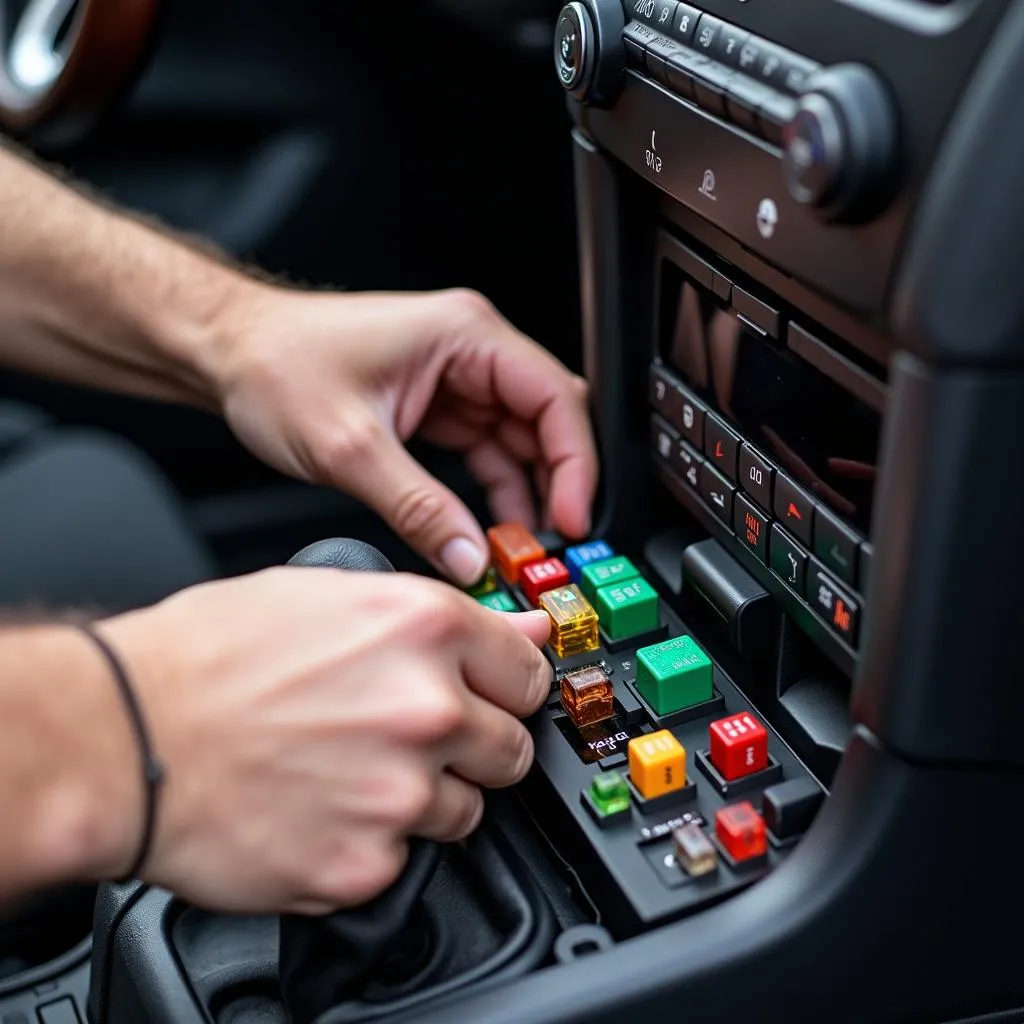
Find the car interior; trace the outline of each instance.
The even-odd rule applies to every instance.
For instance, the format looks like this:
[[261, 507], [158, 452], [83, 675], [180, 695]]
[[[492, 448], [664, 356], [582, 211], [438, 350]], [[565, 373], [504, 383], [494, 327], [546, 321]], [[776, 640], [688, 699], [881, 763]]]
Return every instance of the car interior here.
[[[472, 595], [496, 610], [545, 609], [551, 619], [552, 694], [530, 723], [537, 760], [523, 784], [488, 796], [483, 825], [464, 843], [415, 845], [400, 880], [368, 905], [317, 918], [216, 915], [138, 881], [38, 894], [0, 921], [1, 1024], [293, 1024], [669, 1020], [960, 1024], [1024, 1020], [1024, 954], [1015, 813], [1024, 803], [1024, 692], [1014, 679], [1024, 643], [1013, 592], [1024, 575], [1024, 551], [1012, 538], [981, 544], [989, 510], [1013, 519], [1024, 505], [1024, 291], [1016, 278], [1024, 260], [1024, 0], [424, 0], [377, 7], [298, 0], [5, 0], [0, 6], [0, 122], [8, 136], [98, 194], [217, 247], [229, 258], [290, 282], [361, 291], [471, 287], [588, 381], [603, 473], [593, 535], [580, 542], [489, 520], [481, 491], [450, 453], [416, 445], [416, 457], [465, 498], [487, 527], [494, 565]], [[260, 464], [207, 414], [5, 374], [0, 377], [0, 451], [52, 430], [86, 428], [128, 439], [168, 477], [220, 575], [287, 563], [373, 571], [431, 572], [381, 521], [344, 495], [289, 480]]]

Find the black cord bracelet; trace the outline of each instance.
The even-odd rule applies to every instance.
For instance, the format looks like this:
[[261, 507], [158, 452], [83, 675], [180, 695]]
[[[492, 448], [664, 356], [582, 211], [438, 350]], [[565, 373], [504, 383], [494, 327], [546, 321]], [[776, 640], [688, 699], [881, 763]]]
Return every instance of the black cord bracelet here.
[[118, 881], [126, 882], [137, 878], [148, 858], [154, 835], [160, 786], [165, 776], [164, 768], [155, 755], [148, 730], [134, 686], [120, 658], [107, 641], [90, 624], [78, 622], [74, 626], [93, 642], [108, 664], [127, 712], [139, 747], [145, 795], [145, 813], [142, 833], [137, 855], [128, 872]]

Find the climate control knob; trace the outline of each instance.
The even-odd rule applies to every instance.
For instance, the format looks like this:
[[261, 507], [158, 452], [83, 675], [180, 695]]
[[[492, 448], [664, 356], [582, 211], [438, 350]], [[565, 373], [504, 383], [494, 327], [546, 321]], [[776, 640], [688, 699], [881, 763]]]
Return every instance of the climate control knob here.
[[793, 117], [783, 130], [784, 170], [788, 190], [795, 200], [813, 208], [824, 220], [854, 222], [866, 220], [882, 210], [896, 190], [900, 170], [898, 128], [894, 104], [881, 80], [870, 69], [852, 64], [835, 66], [812, 73], [806, 82]]
[[557, 20], [554, 41], [554, 57], [557, 76], [567, 92], [580, 102], [597, 106], [609, 106], [618, 95], [624, 67], [622, 36], [624, 16], [620, 0], [575, 0], [564, 6]]

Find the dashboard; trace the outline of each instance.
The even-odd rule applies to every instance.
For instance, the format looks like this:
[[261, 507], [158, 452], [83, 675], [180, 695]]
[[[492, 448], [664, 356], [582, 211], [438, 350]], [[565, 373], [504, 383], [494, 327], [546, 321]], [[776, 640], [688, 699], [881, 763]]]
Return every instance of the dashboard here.
[[327, 929], [295, 942], [291, 923], [207, 915], [145, 885], [109, 886], [101, 896], [88, 986], [91, 1021], [155, 1021], [619, 1022], [629, 1013], [655, 1019], [887, 1022], [1005, 1019], [1024, 1005], [1015, 810], [1024, 804], [1020, 604], [1024, 552], [1009, 529], [1024, 501], [1024, 293], [1016, 279], [1024, 258], [1024, 134], [1016, 129], [1024, 83], [1024, 4], [1007, 0], [572, 0], [557, 17], [552, 71], [563, 88], [574, 157], [583, 341], [603, 468], [599, 520], [583, 544], [501, 523], [490, 531], [494, 567], [473, 597], [494, 609], [544, 608], [552, 619], [550, 700], [530, 722], [538, 755], [530, 778], [513, 793], [494, 795], [479, 836], [444, 853], [407, 906], [371, 983], [325, 982], [342, 956]]

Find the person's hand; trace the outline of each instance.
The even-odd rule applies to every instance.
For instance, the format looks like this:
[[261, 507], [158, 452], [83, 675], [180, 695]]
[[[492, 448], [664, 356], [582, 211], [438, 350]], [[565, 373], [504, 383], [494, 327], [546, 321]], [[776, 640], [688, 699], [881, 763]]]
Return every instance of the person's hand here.
[[[152, 608], [105, 621], [98, 628], [118, 648], [134, 680], [168, 777], [161, 795], [154, 846], [143, 877], [199, 905], [227, 911], [319, 913], [368, 900], [388, 886], [403, 868], [409, 835], [443, 841], [461, 839], [476, 827], [482, 812], [481, 787], [505, 787], [522, 779], [532, 760], [532, 740], [518, 717], [534, 712], [550, 692], [551, 668], [539, 649], [546, 641], [550, 622], [542, 612], [499, 615], [444, 583], [394, 574], [353, 574], [331, 569], [283, 568], [187, 590]], [[119, 870], [127, 870], [142, 826], [136, 765], [122, 768], [124, 805], [117, 809]]]
[[[477, 581], [487, 565], [486, 542], [480, 527], [463, 503], [421, 467], [403, 445], [415, 433], [436, 444], [465, 453], [470, 470], [487, 489], [494, 519], [556, 529], [569, 539], [586, 536], [597, 483], [597, 461], [587, 413], [586, 385], [543, 349], [514, 329], [478, 294], [461, 290], [415, 295], [368, 294], [364, 295], [309, 294], [248, 285], [221, 315], [226, 341], [219, 347], [214, 375], [226, 418], [242, 442], [270, 464], [289, 474], [341, 488], [375, 509], [390, 526], [445, 575], [464, 585]], [[531, 483], [540, 497], [542, 508], [535, 512]]]

